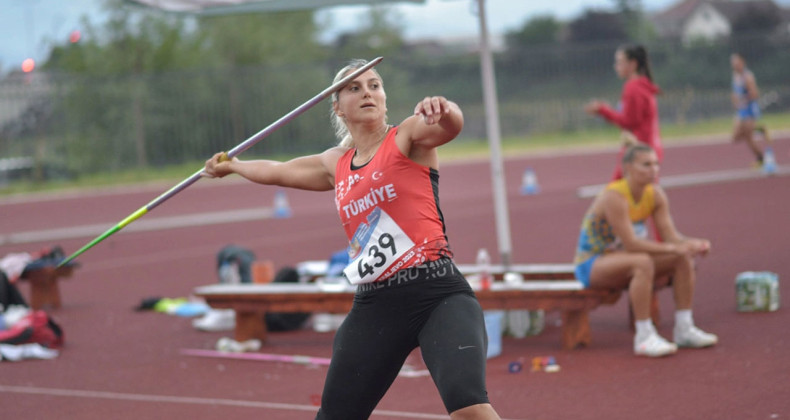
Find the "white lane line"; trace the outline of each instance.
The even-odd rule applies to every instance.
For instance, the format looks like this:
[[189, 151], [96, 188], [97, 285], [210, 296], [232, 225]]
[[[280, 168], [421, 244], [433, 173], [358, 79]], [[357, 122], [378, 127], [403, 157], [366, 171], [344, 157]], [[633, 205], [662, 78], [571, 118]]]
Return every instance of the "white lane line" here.
[[[101, 187], [81, 188], [36, 192], [22, 193], [5, 196], [0, 197], [0, 205], [31, 203], [75, 199], [81, 199], [87, 197], [106, 197], [126, 195], [136, 193], [141, 193], [158, 195], [172, 187], [177, 180], [172, 183], [162, 180], [163, 181], [142, 182], [138, 184]], [[232, 179], [224, 179], [222, 185], [225, 186], [232, 184], [240, 184], [250, 182], [240, 177], [235, 177]], [[207, 187], [212, 187], [212, 183], [194, 183], [190, 188], [190, 190]]]
[[[136, 232], [169, 229], [183, 227], [189, 227], [267, 219], [273, 217], [274, 213], [273, 208], [257, 208], [200, 213], [148, 219], [142, 219], [126, 227], [123, 231]], [[94, 224], [60, 228], [29, 231], [0, 235], [0, 245], [55, 241], [87, 237], [95, 237], [116, 225], [108, 223], [106, 224]]]
[[[81, 398], [103, 399], [147, 402], [154, 403], [172, 403], [202, 405], [218, 405], [242, 407], [312, 412], [317, 412], [318, 407], [310, 405], [292, 404], [213, 398], [167, 396], [143, 394], [119, 393], [114, 392], [31, 387], [0, 385], [0, 392]], [[386, 416], [398, 418], [417, 419], [449, 419], [449, 415], [443, 415], [385, 410], [374, 410], [373, 416]]]
[[[115, 270], [135, 265], [148, 265], [160, 263], [177, 264], [179, 260], [193, 259], [207, 255], [214, 255], [216, 251], [216, 244], [207, 243], [197, 246], [174, 249], [152, 249], [150, 253], [131, 256], [124, 255], [104, 259], [100, 261], [94, 261], [80, 268], [81, 273], [105, 270]], [[328, 241], [343, 240], [344, 236], [340, 227], [329, 226], [325, 228], [306, 231], [275, 234], [268, 233], [259, 239], [245, 240], [244, 245], [253, 249], [273, 243], [286, 247], [292, 244], [297, 244], [306, 239], [320, 241], [324, 239]]]
[[[660, 184], [664, 189], [678, 187], [709, 184], [760, 178], [767, 178], [773, 176], [785, 176], [790, 175], [790, 166], [777, 166], [776, 174], [770, 175], [766, 175], [762, 171], [755, 169], [740, 169], [688, 174], [668, 176], [660, 178]], [[594, 185], [584, 186], [577, 189], [577, 196], [580, 198], [588, 198], [595, 197], [607, 184]]]

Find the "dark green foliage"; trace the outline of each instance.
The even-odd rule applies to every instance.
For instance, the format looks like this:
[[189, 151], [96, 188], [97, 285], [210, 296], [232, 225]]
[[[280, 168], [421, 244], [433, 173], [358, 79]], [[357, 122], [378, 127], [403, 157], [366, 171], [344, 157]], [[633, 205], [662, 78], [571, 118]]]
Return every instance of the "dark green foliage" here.
[[552, 16], [538, 16], [527, 21], [520, 29], [506, 34], [506, 44], [509, 49], [518, 49], [526, 46], [551, 44], [559, 41], [559, 36], [562, 24]]

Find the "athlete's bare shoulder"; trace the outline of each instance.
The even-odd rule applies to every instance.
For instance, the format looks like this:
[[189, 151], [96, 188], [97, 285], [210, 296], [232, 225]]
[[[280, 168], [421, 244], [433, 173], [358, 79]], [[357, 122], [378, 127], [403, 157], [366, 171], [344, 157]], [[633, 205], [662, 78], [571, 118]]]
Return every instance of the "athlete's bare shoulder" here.
[[340, 159], [347, 151], [351, 149], [350, 147], [339, 146], [335, 146], [326, 150], [319, 155], [319, 157], [323, 165], [332, 178], [334, 178], [335, 171], [337, 164]]

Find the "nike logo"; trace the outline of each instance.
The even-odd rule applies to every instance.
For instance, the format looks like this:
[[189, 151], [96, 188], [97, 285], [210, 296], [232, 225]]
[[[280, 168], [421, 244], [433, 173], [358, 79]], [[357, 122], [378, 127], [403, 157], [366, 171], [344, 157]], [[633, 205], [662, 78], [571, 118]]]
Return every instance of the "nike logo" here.
[[458, 350], [462, 350], [475, 347], [476, 346], [469, 345], [471, 346], [463, 346], [459, 345], [458, 348]]

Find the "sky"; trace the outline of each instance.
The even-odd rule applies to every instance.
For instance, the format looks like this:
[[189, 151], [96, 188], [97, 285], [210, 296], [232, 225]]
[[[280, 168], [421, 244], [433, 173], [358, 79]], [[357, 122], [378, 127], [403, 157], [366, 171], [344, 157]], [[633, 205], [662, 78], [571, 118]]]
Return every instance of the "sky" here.
[[[45, 60], [50, 46], [54, 41], [65, 42], [71, 32], [80, 28], [81, 17], [86, 14], [95, 25], [101, 20], [103, 0], [0, 0], [0, 71], [19, 68], [25, 58], [32, 58], [38, 62]], [[475, 12], [478, 0], [426, 0], [423, 4], [401, 3], [394, 6], [403, 17], [405, 38], [410, 39], [473, 37], [479, 35], [479, 21]], [[489, 32], [494, 35], [518, 28], [530, 18], [541, 15], [551, 15], [561, 20], [569, 20], [582, 14], [584, 10], [592, 8], [611, 8], [614, 0], [553, 0], [549, 2], [534, 0], [485, 0], [486, 19]], [[366, 6], [324, 8], [318, 15], [319, 19], [328, 19], [333, 23], [323, 37], [331, 39], [333, 34], [354, 29], [349, 24], [360, 21], [356, 18], [366, 12]], [[642, 0], [643, 7], [650, 12], [664, 9], [679, 0]], [[790, 0], [780, 0], [786, 5]]]
[[[467, 36], [478, 36], [480, 22], [477, 13], [478, 0], [427, 0], [425, 4], [403, 3], [397, 7], [407, 27], [404, 34], [407, 39], [421, 39], [435, 37], [453, 38]], [[518, 28], [532, 17], [550, 15], [561, 20], [569, 20], [579, 16], [587, 9], [612, 9], [613, 0], [553, 0], [549, 1], [531, 0], [485, 0], [485, 12], [488, 30], [492, 34], [499, 34]], [[355, 19], [346, 19], [365, 12], [366, 7], [336, 7], [331, 12], [337, 22], [353, 22]], [[641, 0], [648, 12], [664, 8], [678, 0]]]

